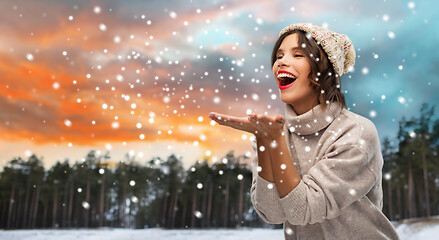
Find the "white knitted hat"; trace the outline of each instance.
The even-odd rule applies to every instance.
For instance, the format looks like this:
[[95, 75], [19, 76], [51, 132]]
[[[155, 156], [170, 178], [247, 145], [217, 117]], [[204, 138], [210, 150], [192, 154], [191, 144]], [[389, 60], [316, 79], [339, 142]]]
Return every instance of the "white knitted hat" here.
[[279, 35], [280, 36], [287, 32], [297, 29], [308, 33], [320, 44], [327, 55], [334, 68], [336, 74], [340, 76], [351, 71], [355, 64], [355, 56], [356, 56], [354, 47], [350, 39], [345, 35], [336, 33], [328, 29], [309, 23], [299, 23], [290, 25], [282, 29]]

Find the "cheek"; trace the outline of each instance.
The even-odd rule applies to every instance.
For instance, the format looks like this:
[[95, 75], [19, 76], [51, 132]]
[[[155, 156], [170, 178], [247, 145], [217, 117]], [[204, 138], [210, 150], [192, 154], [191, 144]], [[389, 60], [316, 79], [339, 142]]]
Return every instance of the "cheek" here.
[[274, 66], [273, 64], [272, 71], [274, 76], [276, 76], [277, 70], [278, 72], [278, 67], [276, 66], [276, 62]]
[[305, 72], [309, 73], [307, 74], [308, 76], [311, 71], [311, 66], [309, 62], [307, 61], [305, 62], [304, 63], [303, 68], [305, 71]]

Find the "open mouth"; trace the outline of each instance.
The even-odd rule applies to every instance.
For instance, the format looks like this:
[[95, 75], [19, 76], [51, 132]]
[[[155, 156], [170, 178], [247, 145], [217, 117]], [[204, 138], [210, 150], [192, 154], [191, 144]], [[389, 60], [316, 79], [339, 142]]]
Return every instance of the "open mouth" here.
[[291, 73], [290, 73], [286, 71], [279, 71], [277, 77], [279, 81], [279, 88], [281, 89], [285, 89], [291, 86], [297, 78], [296, 76]]

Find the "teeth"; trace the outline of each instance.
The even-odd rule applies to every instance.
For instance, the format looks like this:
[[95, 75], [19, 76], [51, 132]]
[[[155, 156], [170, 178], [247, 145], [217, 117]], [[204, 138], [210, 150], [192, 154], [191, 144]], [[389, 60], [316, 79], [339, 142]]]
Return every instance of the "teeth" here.
[[287, 73], [280, 73], [279, 75], [278, 73], [278, 78], [283, 78], [288, 77], [286, 78], [291, 78], [295, 79], [295, 76], [292, 75]]

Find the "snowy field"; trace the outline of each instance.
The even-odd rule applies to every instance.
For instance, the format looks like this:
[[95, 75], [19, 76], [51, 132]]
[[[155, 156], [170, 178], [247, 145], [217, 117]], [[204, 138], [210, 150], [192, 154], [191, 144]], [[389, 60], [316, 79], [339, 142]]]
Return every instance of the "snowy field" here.
[[154, 240], [158, 239], [187, 240], [221, 240], [266, 239], [283, 239], [283, 234], [282, 230], [261, 229], [229, 230], [174, 230], [152, 229], [137, 230], [117, 229], [93, 230], [84, 230], [26, 230], [0, 231], [0, 239], [3, 240], [74, 240], [82, 239], [87, 240], [121, 240], [125, 239], [130, 240], [140, 240], [149, 239]]
[[435, 240], [439, 239], [439, 216], [435, 216], [428, 219], [418, 219], [408, 220], [401, 223], [396, 226], [396, 228], [401, 240]]
[[[0, 239], [3, 240], [102, 240], [142, 240], [147, 239], [156, 240], [160, 239], [185, 240], [239, 240], [250, 239], [254, 240], [277, 239], [283, 239], [283, 230], [259, 229], [223, 230], [174, 230], [152, 229], [137, 230], [123, 229], [113, 229], [91, 230], [78, 229], [74, 230], [9, 230], [11, 231], [0, 230]], [[401, 240], [437, 240], [439, 233], [439, 223], [436, 221], [424, 221], [420, 222], [401, 224], [396, 228], [400, 236]]]

